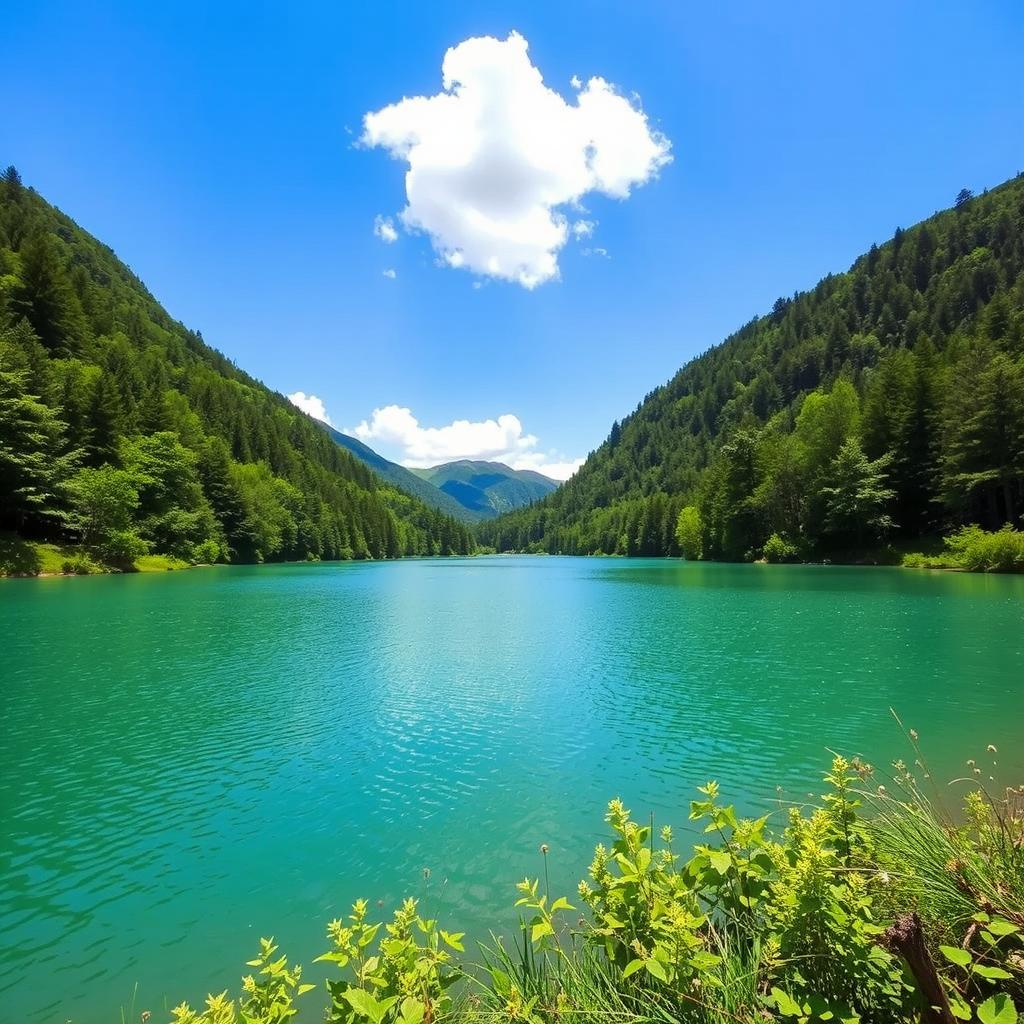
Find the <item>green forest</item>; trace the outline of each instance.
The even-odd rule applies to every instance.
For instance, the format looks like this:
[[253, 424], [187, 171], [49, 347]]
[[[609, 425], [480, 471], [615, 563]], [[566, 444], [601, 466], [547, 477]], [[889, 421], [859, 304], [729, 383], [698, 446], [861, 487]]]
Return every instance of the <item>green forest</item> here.
[[137, 567], [141, 558], [165, 555], [164, 564], [319, 559], [357, 559], [470, 553], [476, 546], [467, 527], [383, 482], [288, 401], [239, 370], [193, 331], [174, 321], [116, 255], [27, 187], [12, 166], [0, 180], [0, 526], [2, 547], [17, 570], [39, 571], [33, 541], [73, 546], [65, 571]]
[[[477, 527], [480, 540], [498, 550], [575, 554], [670, 555], [723, 560], [855, 559], [950, 533], [969, 523], [988, 531], [1019, 524], [1024, 505], [1024, 175], [979, 196], [962, 190], [954, 206], [870, 249], [846, 273], [824, 277], [812, 290], [777, 300], [773, 309], [685, 366], [670, 382], [650, 393], [630, 416], [614, 424], [607, 439], [571, 480], [545, 500]], [[1024, 563], [1020, 534], [1007, 534], [1018, 558]]]

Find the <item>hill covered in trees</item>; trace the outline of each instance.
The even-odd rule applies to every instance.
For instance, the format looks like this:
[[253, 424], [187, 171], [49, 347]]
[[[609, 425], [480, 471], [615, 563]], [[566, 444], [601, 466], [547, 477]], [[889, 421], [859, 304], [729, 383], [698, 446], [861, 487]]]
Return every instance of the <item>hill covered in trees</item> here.
[[13, 167], [0, 180], [0, 529], [26, 539], [76, 543], [102, 564], [128, 567], [149, 551], [193, 562], [371, 558], [471, 552], [475, 546], [467, 527], [384, 482], [284, 398], [253, 379], [167, 314], [133, 273], [108, 249], [22, 183]]
[[619, 423], [571, 481], [536, 505], [478, 526], [480, 540], [501, 550], [701, 557], [718, 559], [855, 557], [893, 539], [921, 538], [973, 522], [990, 529], [1019, 522], [1024, 508], [1024, 175], [978, 197], [962, 191], [954, 206], [872, 248], [845, 273], [825, 277], [812, 290], [777, 300], [773, 309], [689, 363]]

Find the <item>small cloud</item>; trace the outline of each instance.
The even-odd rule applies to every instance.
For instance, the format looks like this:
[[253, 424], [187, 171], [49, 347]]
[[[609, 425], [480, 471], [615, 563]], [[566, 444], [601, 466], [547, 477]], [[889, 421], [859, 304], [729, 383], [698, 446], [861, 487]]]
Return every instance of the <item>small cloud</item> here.
[[560, 460], [556, 453], [534, 453], [518, 458], [511, 463], [511, 468], [519, 470], [531, 470], [542, 474], [550, 478], [562, 482], [573, 476], [584, 463], [586, 459], [580, 458], [569, 460]]
[[574, 222], [571, 229], [574, 237], [578, 239], [589, 237], [592, 235], [596, 225], [595, 221], [581, 219]]
[[582, 463], [582, 459], [569, 460], [555, 451], [544, 452], [538, 449], [538, 437], [526, 433], [518, 416], [507, 414], [481, 421], [457, 420], [439, 427], [423, 427], [408, 407], [391, 405], [374, 409], [369, 419], [345, 432], [366, 442], [377, 442], [395, 451], [399, 462], [408, 467], [422, 468], [463, 459], [501, 462], [515, 469], [531, 469], [560, 480], [568, 478]]
[[397, 273], [395, 269], [391, 268], [388, 268], [382, 271], [383, 277], [393, 280], [397, 278]]
[[577, 75], [573, 75], [570, 80], [570, 84], [574, 90], [580, 90], [583, 84], [581, 78]]
[[375, 218], [374, 225], [374, 234], [386, 244], [394, 243], [398, 238], [398, 233], [391, 218], [379, 215]]
[[332, 421], [327, 413], [323, 401], [313, 394], [307, 395], [301, 390], [286, 396], [291, 403], [310, 416], [333, 427]]
[[573, 79], [574, 92], [569, 100], [545, 84], [540, 70], [529, 60], [527, 40], [514, 31], [505, 40], [489, 37], [469, 38], [446, 52], [442, 66], [442, 90], [435, 95], [408, 97], [364, 116], [363, 145], [382, 148], [409, 167], [404, 177], [407, 205], [398, 218], [407, 229], [426, 233], [444, 265], [519, 284], [529, 289], [559, 277], [558, 254], [571, 236], [566, 210], [576, 210], [588, 193], [594, 192], [626, 200], [634, 187], [650, 182], [671, 159], [669, 140], [652, 126], [639, 104], [602, 78]]
[[582, 255], [587, 256], [593, 256], [607, 259], [611, 258], [607, 249], [602, 247], [586, 247], [581, 250]]

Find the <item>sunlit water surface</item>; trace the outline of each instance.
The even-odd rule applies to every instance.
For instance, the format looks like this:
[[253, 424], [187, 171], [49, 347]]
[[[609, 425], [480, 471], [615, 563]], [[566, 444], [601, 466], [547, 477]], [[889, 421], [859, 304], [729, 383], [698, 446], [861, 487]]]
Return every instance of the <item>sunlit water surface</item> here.
[[292, 957], [308, 959], [326, 948], [322, 927], [360, 895], [392, 906], [402, 894], [426, 895], [431, 913], [475, 935], [510, 926], [515, 880], [542, 872], [538, 844], [549, 843], [552, 887], [571, 892], [601, 837], [604, 802], [619, 794], [638, 815], [682, 826], [694, 787], [712, 776], [747, 811], [770, 805], [780, 785], [790, 799], [818, 790], [830, 747], [883, 764], [908, 752], [889, 707], [919, 732], [935, 775], [948, 776], [995, 743], [1003, 782], [1024, 779], [1024, 579], [879, 569], [703, 565], [670, 561], [496, 557], [394, 563], [222, 568], [164, 575], [0, 582], [0, 1006], [7, 1021], [109, 1023], [131, 1004], [166, 1019], [165, 1007], [234, 985], [259, 936], [273, 934]]

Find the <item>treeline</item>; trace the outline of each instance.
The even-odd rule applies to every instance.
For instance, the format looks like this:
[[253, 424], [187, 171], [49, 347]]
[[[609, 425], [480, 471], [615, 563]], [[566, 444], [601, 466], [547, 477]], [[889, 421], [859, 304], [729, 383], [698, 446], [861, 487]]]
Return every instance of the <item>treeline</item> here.
[[1024, 175], [980, 196], [963, 191], [953, 207], [869, 250], [847, 273], [825, 277], [813, 290], [778, 300], [772, 310], [684, 367], [671, 382], [651, 393], [609, 436], [576, 476], [546, 500], [477, 527], [481, 541], [500, 550], [647, 555], [680, 555], [685, 541], [692, 556], [733, 560], [761, 557], [816, 557], [865, 551], [888, 539], [926, 537], [973, 523], [989, 529], [1019, 523], [1024, 507]]
[[380, 481], [363, 464], [333, 442], [316, 423], [205, 344], [201, 336], [173, 320], [115, 255], [22, 183], [14, 167], [0, 179], [0, 528], [29, 539], [79, 542], [107, 564], [126, 564], [147, 551], [194, 561], [379, 558], [472, 552], [475, 542], [465, 526]]

